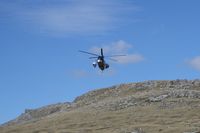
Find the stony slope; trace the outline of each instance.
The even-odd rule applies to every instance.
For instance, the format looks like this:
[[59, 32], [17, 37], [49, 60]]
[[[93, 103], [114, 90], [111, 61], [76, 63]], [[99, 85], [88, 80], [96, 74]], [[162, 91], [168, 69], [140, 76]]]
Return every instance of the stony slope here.
[[1, 126], [0, 131], [2, 133], [76, 133], [88, 133], [92, 132], [97, 133], [155, 133], [196, 133], [200, 132], [200, 80], [172, 80], [170, 81], [148, 81], [137, 83], [123, 84], [107, 88], [95, 90], [78, 97], [71, 103], [67, 102], [47, 106], [36, 109], [28, 109], [21, 115], [15, 119]]

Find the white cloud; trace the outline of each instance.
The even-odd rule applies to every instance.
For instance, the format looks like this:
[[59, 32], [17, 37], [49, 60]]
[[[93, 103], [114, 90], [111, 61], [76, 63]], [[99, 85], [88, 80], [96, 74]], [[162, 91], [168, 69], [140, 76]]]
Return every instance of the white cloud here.
[[132, 48], [132, 45], [127, 43], [128, 42], [122, 41], [124, 40], [120, 40], [109, 44], [104, 44], [102, 47], [94, 46], [90, 49], [91, 52], [98, 53], [100, 52], [100, 48], [103, 48], [104, 53], [107, 54], [116, 54], [116, 53], [118, 54], [127, 53], [128, 49]]
[[90, 49], [90, 52], [97, 53], [95, 54], [100, 54], [100, 49], [103, 48], [104, 54], [105, 56], [109, 56], [112, 55], [110, 56], [117, 54], [115, 55], [123, 54], [121, 55], [125, 55], [127, 56], [123, 56], [113, 57], [111, 58], [117, 60], [117, 63], [123, 64], [130, 63], [137, 63], [143, 60], [144, 60], [144, 58], [141, 54], [133, 53], [129, 54], [129, 52], [132, 48], [132, 45], [122, 40], [120, 40], [106, 45], [105, 44], [101, 47], [95, 46]]
[[188, 61], [187, 62], [191, 67], [195, 69], [200, 71], [200, 56], [198, 56], [194, 57], [193, 59], [191, 59]]
[[136, 19], [129, 17], [131, 13], [140, 10], [134, 3], [128, 2], [122, 2], [119, 0], [100, 0], [102, 1], [96, 0], [60, 0], [54, 1], [56, 0], [42, 1], [24, 0], [11, 2], [7, 2], [3, 0], [5, 2], [0, 2], [0, 7], [3, 12], [8, 16], [19, 19], [21, 22], [29, 25], [46, 32], [51, 32], [75, 34], [99, 34], [104, 33], [117, 28], [126, 23], [134, 22]]
[[142, 55], [138, 54], [127, 54], [127, 56], [115, 57], [115, 58], [118, 62], [123, 64], [128, 63], [137, 63], [145, 59], [144, 58]]

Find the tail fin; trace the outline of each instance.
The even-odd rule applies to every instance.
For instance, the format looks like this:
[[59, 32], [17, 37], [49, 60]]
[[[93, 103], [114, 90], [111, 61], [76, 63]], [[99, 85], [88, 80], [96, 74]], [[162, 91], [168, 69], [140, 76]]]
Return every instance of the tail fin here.
[[103, 49], [101, 47], [101, 56], [103, 56]]

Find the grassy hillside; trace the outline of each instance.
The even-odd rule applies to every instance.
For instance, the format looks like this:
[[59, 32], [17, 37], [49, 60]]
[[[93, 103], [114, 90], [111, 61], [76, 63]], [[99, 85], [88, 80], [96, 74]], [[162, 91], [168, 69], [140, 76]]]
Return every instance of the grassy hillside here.
[[[195, 80], [191, 81], [185, 80], [175, 80], [173, 81], [150, 81], [138, 83], [125, 84], [97, 90], [89, 92], [77, 98], [71, 103], [56, 104], [32, 110], [28, 110], [16, 119], [9, 122], [0, 128], [0, 133], [200, 133], [200, 80]], [[29, 116], [27, 120], [25, 116]]]

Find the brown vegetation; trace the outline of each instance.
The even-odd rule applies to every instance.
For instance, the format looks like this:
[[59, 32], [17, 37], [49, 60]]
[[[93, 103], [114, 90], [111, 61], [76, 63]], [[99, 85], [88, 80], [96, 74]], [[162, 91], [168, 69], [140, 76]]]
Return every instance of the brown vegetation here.
[[[63, 103], [48, 106], [32, 110], [27, 110], [20, 116], [14, 120], [7, 123], [0, 127], [0, 132], [3, 133], [200, 133], [200, 116], [199, 112], [200, 108], [200, 80], [194, 80], [190, 81], [186, 80], [175, 80], [173, 81], [149, 81], [138, 83], [124, 84], [103, 89], [101, 89], [89, 92], [77, 98], [71, 103]], [[29, 119], [26, 118], [27, 115]]]

